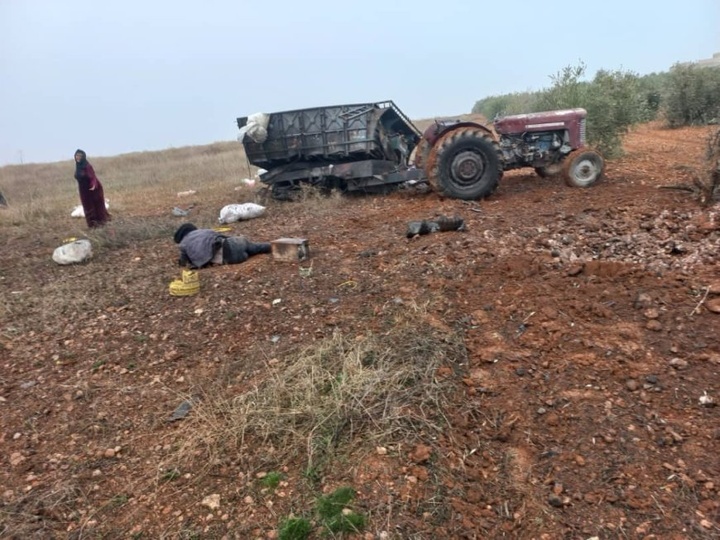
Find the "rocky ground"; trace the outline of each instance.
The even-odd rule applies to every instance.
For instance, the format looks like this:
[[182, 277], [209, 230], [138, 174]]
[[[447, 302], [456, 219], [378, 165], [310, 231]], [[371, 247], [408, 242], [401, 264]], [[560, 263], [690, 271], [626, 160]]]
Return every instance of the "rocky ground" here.
[[[313, 538], [324, 537], [326, 526], [317, 503], [338, 487], [351, 487], [356, 494], [345, 510], [365, 517], [360, 539], [503, 538], [570, 539], [609, 538], [720, 538], [720, 407], [720, 208], [702, 207], [689, 191], [657, 188], [689, 181], [688, 173], [676, 165], [700, 165], [707, 128], [667, 130], [643, 125], [627, 137], [625, 158], [609, 163], [605, 180], [585, 191], [525, 172], [508, 174], [490, 200], [471, 203], [407, 191], [381, 196], [270, 202], [265, 217], [232, 225], [234, 231], [258, 239], [308, 237], [313, 257], [301, 263], [281, 263], [261, 255], [244, 264], [201, 270], [201, 294], [184, 299], [168, 296], [168, 282], [179, 274], [170, 237], [97, 250], [89, 264], [56, 267], [49, 255], [64, 235], [65, 223], [34, 235], [0, 234], [5, 253], [0, 266], [3, 303], [0, 366], [0, 538], [277, 538], [287, 517], [307, 517]], [[407, 222], [442, 215], [463, 217], [467, 229], [406, 239]], [[135, 215], [117, 216], [117, 229], [136, 218], [151, 219], [168, 210], [150, 202]], [[218, 213], [216, 201], [200, 199], [193, 219], [210, 223]], [[187, 416], [169, 421], [181, 403], [191, 404]]]

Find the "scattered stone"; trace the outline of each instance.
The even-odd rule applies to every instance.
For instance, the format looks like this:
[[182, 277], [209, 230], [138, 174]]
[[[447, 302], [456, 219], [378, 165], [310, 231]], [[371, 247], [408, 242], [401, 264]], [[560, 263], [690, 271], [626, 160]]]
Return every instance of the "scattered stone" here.
[[704, 304], [706, 308], [710, 311], [714, 313], [720, 313], [720, 298], [712, 298], [714, 299], [707, 300]]
[[663, 327], [661, 323], [658, 320], [652, 319], [647, 322], [646, 327], [648, 330], [655, 331], [661, 331]]
[[644, 312], [644, 316], [648, 319], [658, 319], [660, 315], [659, 310], [656, 308], [649, 308]]
[[650, 307], [652, 304], [652, 298], [649, 294], [645, 293], [640, 293], [635, 301], [635, 305], [636, 309], [642, 309]]
[[637, 390], [638, 390], [639, 386], [638, 382], [634, 379], [628, 379], [626, 382], [626, 387], [629, 391], [633, 392]]
[[581, 455], [577, 455], [575, 458], [577, 465], [582, 466], [580, 467], [585, 466], [585, 460]]
[[547, 411], [544, 407], [541, 407], [537, 409], [537, 414], [540, 415], [544, 415]]
[[11, 454], [10, 458], [10, 462], [12, 466], [17, 466], [21, 464], [26, 459], [20, 452], [16, 452]]
[[432, 449], [428, 446], [423, 444], [419, 444], [414, 449], [410, 456], [412, 460], [416, 463], [423, 463], [429, 460], [432, 453]]
[[688, 367], [688, 362], [685, 360], [676, 357], [670, 360], [669, 365], [675, 369], [680, 370], [684, 369]]
[[201, 504], [213, 510], [217, 510], [220, 506], [220, 494], [212, 494], [207, 496], [203, 499]]
[[116, 454], [115, 450], [111, 448], [104, 450], [104, 457], [107, 458], [114, 458]]
[[655, 385], [658, 383], [658, 377], [655, 375], [651, 375], [653, 374], [646, 376], [645, 381], [650, 384]]
[[556, 414], [552, 412], [545, 417], [545, 423], [550, 426], [556, 426], [558, 425], [560, 420], [557, 414]]
[[549, 496], [548, 501], [548, 503], [552, 506], [557, 508], [561, 508], [564, 506], [563, 499], [559, 496], [553, 493], [553, 494]]
[[23, 435], [19, 432], [16, 432], [13, 436], [13, 440], [17, 440]]
[[379, 455], [386, 455], [387, 453], [387, 448], [383, 447], [376, 447], [376, 453]]

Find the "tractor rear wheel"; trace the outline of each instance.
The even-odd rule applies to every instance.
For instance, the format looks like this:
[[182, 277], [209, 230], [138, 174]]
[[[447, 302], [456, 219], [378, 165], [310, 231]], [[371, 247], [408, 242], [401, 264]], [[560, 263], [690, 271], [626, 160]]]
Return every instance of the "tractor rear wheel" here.
[[480, 129], [469, 127], [462, 127], [451, 131], [443, 136], [436, 142], [427, 159], [426, 171], [430, 185], [438, 191], [450, 197], [468, 200], [473, 200], [489, 196], [495, 191], [502, 173], [502, 164], [499, 147], [490, 134]]
[[565, 181], [569, 186], [585, 188], [591, 186], [600, 179], [604, 171], [604, 159], [598, 152], [588, 149], [581, 149], [572, 152], [567, 156], [563, 163], [563, 176]]
[[429, 143], [426, 138], [422, 138], [415, 148], [415, 153], [413, 163], [416, 168], [420, 169], [424, 167], [427, 161], [431, 148]]

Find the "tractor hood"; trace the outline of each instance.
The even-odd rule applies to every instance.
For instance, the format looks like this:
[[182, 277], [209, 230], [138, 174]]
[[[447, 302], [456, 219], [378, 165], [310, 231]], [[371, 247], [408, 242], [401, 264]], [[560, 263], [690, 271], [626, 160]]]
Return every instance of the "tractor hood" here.
[[576, 123], [586, 118], [587, 114], [586, 110], [582, 108], [569, 109], [541, 112], [508, 116], [497, 119], [493, 123], [495, 130], [498, 134], [514, 134], [537, 131], [548, 131], [564, 129], [571, 123]]

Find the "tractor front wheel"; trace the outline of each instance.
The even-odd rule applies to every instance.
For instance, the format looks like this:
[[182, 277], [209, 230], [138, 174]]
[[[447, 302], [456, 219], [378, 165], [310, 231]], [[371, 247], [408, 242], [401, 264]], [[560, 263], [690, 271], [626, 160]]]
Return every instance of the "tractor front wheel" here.
[[598, 152], [588, 149], [581, 149], [570, 153], [563, 162], [563, 176], [568, 186], [585, 188], [591, 186], [600, 179], [604, 171], [604, 159]]
[[489, 134], [480, 129], [469, 127], [461, 127], [447, 133], [436, 142], [429, 155], [426, 164], [426, 170], [430, 185], [438, 191], [450, 197], [466, 200], [473, 200], [487, 197], [495, 191], [502, 173], [502, 163], [500, 157], [500, 151], [496, 143]]

